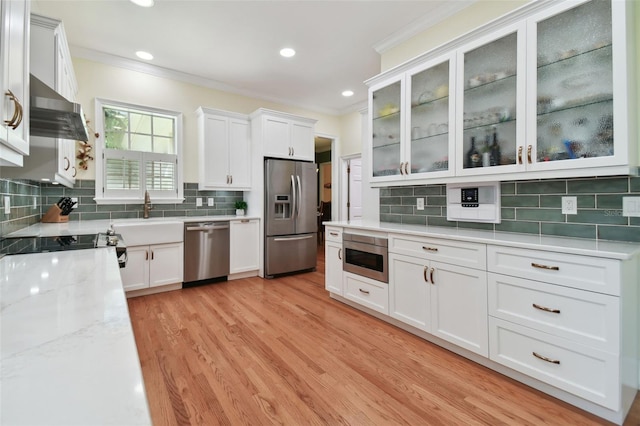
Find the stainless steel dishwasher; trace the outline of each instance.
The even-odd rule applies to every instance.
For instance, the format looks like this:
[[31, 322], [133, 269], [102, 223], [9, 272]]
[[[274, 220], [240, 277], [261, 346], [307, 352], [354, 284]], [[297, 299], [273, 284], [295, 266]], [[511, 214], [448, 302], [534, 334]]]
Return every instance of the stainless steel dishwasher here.
[[211, 279], [225, 277], [229, 274], [229, 222], [194, 222], [185, 224], [184, 237], [184, 282], [186, 283]]

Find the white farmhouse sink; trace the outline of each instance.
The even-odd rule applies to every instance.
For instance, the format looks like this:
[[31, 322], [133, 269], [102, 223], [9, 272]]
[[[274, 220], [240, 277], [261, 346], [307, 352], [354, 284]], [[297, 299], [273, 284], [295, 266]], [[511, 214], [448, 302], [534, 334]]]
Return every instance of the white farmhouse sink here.
[[180, 221], [154, 220], [135, 220], [133, 221], [114, 222], [112, 226], [115, 232], [121, 234], [127, 246], [135, 246], [157, 244], [183, 242], [183, 223]]

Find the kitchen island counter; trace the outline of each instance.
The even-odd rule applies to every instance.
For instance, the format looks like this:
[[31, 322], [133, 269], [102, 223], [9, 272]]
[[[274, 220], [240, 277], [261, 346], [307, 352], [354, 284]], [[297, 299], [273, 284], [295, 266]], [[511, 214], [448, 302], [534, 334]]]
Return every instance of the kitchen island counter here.
[[357, 233], [357, 230], [366, 231], [375, 231], [424, 237], [430, 237], [514, 247], [537, 250], [546, 250], [554, 252], [601, 257], [622, 260], [630, 259], [640, 253], [640, 244], [633, 243], [551, 236], [469, 229], [465, 228], [445, 227], [392, 223], [364, 220], [354, 220], [350, 221], [340, 221], [324, 222], [324, 226], [332, 226], [343, 227]]
[[0, 423], [9, 425], [150, 425], [151, 423], [137, 351], [114, 248], [93, 249], [7, 256], [0, 260], [0, 346], [1, 368]]

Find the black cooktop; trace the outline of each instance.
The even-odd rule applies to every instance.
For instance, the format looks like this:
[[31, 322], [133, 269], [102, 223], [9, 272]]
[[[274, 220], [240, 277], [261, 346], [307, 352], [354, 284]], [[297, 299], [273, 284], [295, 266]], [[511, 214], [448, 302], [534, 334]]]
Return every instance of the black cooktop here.
[[96, 234], [90, 235], [71, 235], [44, 237], [6, 237], [0, 241], [0, 254], [7, 254], [5, 255], [63, 251], [95, 248]]

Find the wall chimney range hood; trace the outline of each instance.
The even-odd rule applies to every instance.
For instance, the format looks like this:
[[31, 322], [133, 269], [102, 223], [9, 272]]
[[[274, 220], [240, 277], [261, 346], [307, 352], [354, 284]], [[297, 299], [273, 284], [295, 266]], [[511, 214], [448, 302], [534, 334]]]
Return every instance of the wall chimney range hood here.
[[85, 118], [80, 104], [70, 102], [33, 75], [30, 75], [30, 136], [36, 136], [83, 141], [88, 141], [88, 132], [86, 127]]

